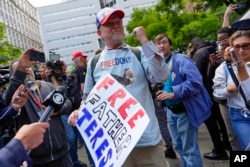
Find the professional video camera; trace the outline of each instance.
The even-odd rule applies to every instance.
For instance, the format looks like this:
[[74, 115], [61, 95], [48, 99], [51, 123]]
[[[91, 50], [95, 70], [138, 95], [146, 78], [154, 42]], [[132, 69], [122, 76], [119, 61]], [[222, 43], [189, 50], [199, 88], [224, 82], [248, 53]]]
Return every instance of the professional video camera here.
[[64, 64], [59, 60], [55, 61], [48, 61], [46, 62], [46, 66], [50, 69], [51, 75], [57, 76], [61, 76], [62, 74], [62, 68]]
[[0, 87], [2, 87], [6, 84], [9, 83], [9, 74], [4, 74], [6, 75], [0, 76]]
[[0, 78], [0, 87], [2, 87], [6, 84], [9, 83], [9, 66], [5, 66], [5, 67], [0, 66], [0, 75], [1, 73]]

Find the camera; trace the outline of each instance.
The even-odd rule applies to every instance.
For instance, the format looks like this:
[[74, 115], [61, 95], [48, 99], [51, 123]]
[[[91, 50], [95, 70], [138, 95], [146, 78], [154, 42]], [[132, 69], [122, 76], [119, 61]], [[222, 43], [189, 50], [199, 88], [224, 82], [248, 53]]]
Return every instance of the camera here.
[[0, 87], [2, 87], [6, 84], [9, 83], [10, 74], [9, 73], [9, 66], [2, 67], [1, 65], [0, 70], [0, 75], [1, 73], [0, 78]]
[[151, 92], [153, 97], [155, 100], [156, 107], [165, 107], [165, 102], [163, 101], [158, 101], [156, 98], [156, 93], [161, 90], [163, 89], [164, 83], [159, 83], [155, 84], [151, 89]]
[[9, 81], [10, 76], [9, 75], [11, 74], [7, 74], [0, 76], [0, 87], [2, 87], [6, 84], [10, 82]]
[[159, 83], [155, 84], [152, 88], [152, 93], [153, 97], [156, 97], [156, 93], [161, 90], [163, 89], [164, 83]]
[[55, 60], [57, 61], [50, 61], [46, 62], [46, 66], [51, 70], [51, 75], [60, 76], [62, 75], [62, 68], [64, 64], [59, 60]]
[[35, 75], [35, 79], [37, 80], [41, 80], [41, 76], [39, 72], [39, 66], [34, 66], [33, 71]]

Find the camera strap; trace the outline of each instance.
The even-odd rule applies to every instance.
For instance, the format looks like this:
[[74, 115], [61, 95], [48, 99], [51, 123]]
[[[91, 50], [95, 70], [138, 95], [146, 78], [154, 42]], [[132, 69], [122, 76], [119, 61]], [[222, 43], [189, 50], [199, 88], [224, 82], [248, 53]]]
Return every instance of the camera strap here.
[[234, 72], [232, 67], [231, 62], [226, 62], [227, 67], [231, 76], [233, 81], [238, 89], [240, 94], [243, 99], [245, 103], [245, 105], [250, 112], [250, 106], [247, 101], [246, 97], [242, 88], [240, 85], [238, 80]]

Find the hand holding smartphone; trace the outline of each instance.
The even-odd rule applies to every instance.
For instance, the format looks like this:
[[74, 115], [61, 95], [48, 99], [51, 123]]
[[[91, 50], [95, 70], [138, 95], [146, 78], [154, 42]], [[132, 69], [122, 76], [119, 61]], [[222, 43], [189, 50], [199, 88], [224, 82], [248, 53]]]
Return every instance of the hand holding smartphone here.
[[238, 3], [237, 4], [237, 9], [241, 9], [246, 7], [246, 6], [245, 2], [240, 2]]
[[236, 55], [234, 48], [231, 48], [230, 51], [230, 55], [232, 63], [237, 66], [241, 64], [243, 62], [239, 59], [238, 55]]
[[29, 53], [31, 62], [32, 61], [38, 61], [42, 63], [45, 63], [45, 54], [42, 52], [34, 50], [30, 50]]
[[19, 86], [19, 87], [14, 94], [12, 98], [12, 102], [11, 102], [14, 109], [17, 110], [21, 108], [23, 106], [24, 106], [28, 98], [29, 92], [30, 92], [29, 90], [29, 86], [27, 85], [23, 85]]
[[20, 93], [19, 92], [18, 96], [21, 96], [21, 92], [28, 92], [26, 91], [32, 87], [34, 82], [32, 81], [27, 81], [24, 86]]

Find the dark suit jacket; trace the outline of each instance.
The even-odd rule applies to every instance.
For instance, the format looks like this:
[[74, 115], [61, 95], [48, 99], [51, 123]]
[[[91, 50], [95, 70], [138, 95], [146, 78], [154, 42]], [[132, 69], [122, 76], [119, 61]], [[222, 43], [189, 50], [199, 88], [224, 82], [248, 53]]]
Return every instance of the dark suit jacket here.
[[27, 154], [25, 150], [23, 145], [22, 144], [20, 140], [13, 138], [4, 148], [0, 149], [0, 166], [3, 167], [18, 167], [22, 166], [25, 167], [29, 166], [30, 167], [32, 166], [32, 162], [30, 158]]

